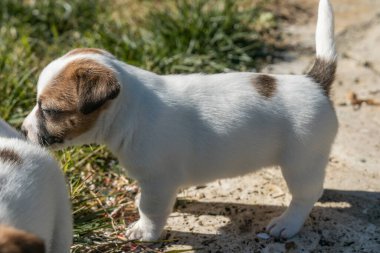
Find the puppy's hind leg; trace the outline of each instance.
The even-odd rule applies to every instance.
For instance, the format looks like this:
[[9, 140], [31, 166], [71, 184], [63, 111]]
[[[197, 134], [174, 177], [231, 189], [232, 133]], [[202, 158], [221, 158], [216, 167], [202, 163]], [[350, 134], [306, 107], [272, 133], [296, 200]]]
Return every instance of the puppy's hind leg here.
[[299, 149], [300, 152], [290, 152], [293, 154], [287, 157], [281, 166], [282, 172], [288, 186], [289, 190], [292, 195], [292, 199], [290, 204], [286, 211], [280, 216], [272, 219], [266, 229], [272, 236], [286, 238], [292, 237], [299, 232], [315, 203], [321, 196], [323, 192], [323, 184], [325, 173], [325, 168], [327, 164], [329, 155], [329, 146], [328, 149], [313, 155], [309, 152], [302, 151]]
[[159, 238], [164, 227], [167, 219], [172, 210], [175, 200], [177, 192], [177, 187], [175, 187], [169, 183], [165, 183], [164, 180], [157, 179], [154, 181], [140, 182], [141, 191], [140, 199], [136, 201], [139, 209], [140, 219], [128, 227], [126, 231], [126, 237], [130, 240], [155, 241]]

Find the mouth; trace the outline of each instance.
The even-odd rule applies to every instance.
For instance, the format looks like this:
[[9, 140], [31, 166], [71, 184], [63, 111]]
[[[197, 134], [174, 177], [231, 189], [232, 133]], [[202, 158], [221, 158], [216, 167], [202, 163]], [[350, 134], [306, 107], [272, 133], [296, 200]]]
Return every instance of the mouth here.
[[44, 147], [50, 147], [54, 145], [61, 144], [63, 143], [63, 139], [59, 137], [55, 136], [39, 136], [38, 140], [40, 145]]

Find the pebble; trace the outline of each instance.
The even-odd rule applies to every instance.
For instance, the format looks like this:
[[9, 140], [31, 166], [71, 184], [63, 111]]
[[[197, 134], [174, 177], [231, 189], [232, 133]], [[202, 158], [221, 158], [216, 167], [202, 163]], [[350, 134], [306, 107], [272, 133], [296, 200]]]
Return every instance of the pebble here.
[[260, 239], [267, 240], [271, 238], [271, 236], [266, 233], [258, 233], [256, 236]]
[[204, 199], [206, 197], [204, 193], [199, 193], [197, 197], [200, 199]]

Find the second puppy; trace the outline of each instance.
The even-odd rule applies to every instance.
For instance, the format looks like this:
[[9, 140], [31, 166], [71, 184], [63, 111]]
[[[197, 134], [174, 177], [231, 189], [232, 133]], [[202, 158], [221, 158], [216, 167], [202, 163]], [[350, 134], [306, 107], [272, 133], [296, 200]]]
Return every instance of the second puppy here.
[[69, 253], [72, 242], [72, 217], [67, 187], [62, 173], [56, 161], [42, 148], [27, 142], [21, 138], [19, 133], [12, 128], [0, 118], [0, 252], [15, 253]]

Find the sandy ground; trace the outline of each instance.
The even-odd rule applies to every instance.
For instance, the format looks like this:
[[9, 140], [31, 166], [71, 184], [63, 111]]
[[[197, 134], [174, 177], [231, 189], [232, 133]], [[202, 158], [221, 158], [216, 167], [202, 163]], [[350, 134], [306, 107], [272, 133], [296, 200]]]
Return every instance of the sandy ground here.
[[[340, 123], [340, 130], [334, 145], [327, 171], [324, 195], [316, 205], [300, 234], [286, 241], [272, 239], [262, 239], [257, 236], [264, 228], [270, 219], [284, 211], [290, 200], [290, 196], [278, 168], [270, 168], [242, 177], [217, 181], [204, 186], [190, 188], [181, 193], [174, 213], [170, 216], [166, 230], [166, 239], [172, 240], [167, 249], [192, 249], [192, 252], [380, 252], [380, 106], [362, 105], [359, 109], [352, 106], [347, 96], [350, 92], [356, 93], [360, 99], [373, 99], [380, 102], [380, 0], [332, 0], [336, 13], [336, 30], [339, 54], [338, 74], [333, 91], [333, 99]], [[262, 71], [274, 73], [301, 73], [307, 70], [314, 56], [314, 37], [316, 5], [318, 1], [302, 0], [293, 0], [288, 3], [300, 5], [299, 19], [290, 24], [283, 24], [286, 34], [286, 39], [294, 50], [286, 55], [286, 60], [267, 67]]]

